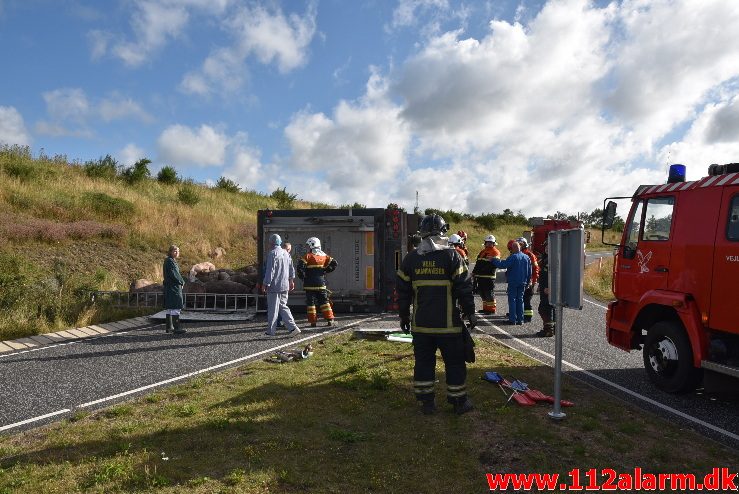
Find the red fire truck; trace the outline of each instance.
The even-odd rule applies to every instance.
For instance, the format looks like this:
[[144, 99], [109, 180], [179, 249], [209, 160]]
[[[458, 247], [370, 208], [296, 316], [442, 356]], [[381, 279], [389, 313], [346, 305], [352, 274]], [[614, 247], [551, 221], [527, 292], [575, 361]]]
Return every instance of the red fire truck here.
[[[667, 184], [639, 186], [631, 198], [632, 203], [621, 240], [615, 253], [612, 289], [616, 299], [609, 304], [606, 318], [608, 343], [627, 351], [642, 348], [644, 365], [650, 379], [662, 390], [673, 393], [691, 390], [699, 384], [704, 373], [734, 382], [724, 376], [739, 377], [739, 302], [737, 288], [739, 281], [739, 164], [710, 165], [708, 176], [696, 181], [685, 182], [685, 166], [672, 164]], [[611, 227], [616, 213], [616, 202], [609, 199], [629, 199], [615, 197], [604, 200], [604, 230]]]
[[[583, 226], [581, 222], [566, 219], [562, 220], [538, 217], [535, 217], [530, 219], [532, 228], [530, 232], [524, 232], [524, 237], [530, 236], [528, 240], [534, 253], [539, 257], [544, 251], [544, 243], [547, 239], [550, 231], [562, 230], [580, 228]], [[589, 232], [586, 232], [587, 242], [589, 242]]]

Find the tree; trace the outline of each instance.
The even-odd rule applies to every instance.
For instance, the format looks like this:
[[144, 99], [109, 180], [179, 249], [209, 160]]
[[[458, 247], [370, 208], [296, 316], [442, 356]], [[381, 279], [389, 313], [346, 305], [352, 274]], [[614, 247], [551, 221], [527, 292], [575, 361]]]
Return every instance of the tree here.
[[101, 178], [111, 180], [116, 177], [118, 169], [118, 164], [116, 160], [109, 155], [104, 156], [95, 161], [88, 161], [82, 166], [86, 175], [92, 178]]
[[159, 172], [157, 176], [157, 180], [161, 183], [170, 185], [178, 183], [181, 180], [178, 176], [177, 172], [173, 167], [169, 166], [164, 166]]
[[274, 191], [272, 193], [270, 197], [277, 201], [278, 207], [281, 209], [293, 209], [297, 194], [292, 194], [287, 192], [285, 187], [281, 188], [278, 188]]
[[240, 191], [239, 184], [229, 179], [224, 177], [220, 177], [216, 184], [216, 188], [232, 193], [236, 193]]
[[152, 161], [146, 158], [142, 158], [136, 162], [133, 166], [124, 169], [121, 174], [122, 178], [130, 185], [132, 185], [150, 177], [151, 175], [148, 166]]

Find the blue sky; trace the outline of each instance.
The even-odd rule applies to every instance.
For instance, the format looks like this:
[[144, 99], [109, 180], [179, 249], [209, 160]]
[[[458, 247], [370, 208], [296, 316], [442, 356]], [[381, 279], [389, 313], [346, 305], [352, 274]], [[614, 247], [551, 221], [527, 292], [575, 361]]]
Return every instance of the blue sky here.
[[739, 2], [720, 0], [528, 1], [384, 0], [365, 1], [191, 0], [0, 0], [0, 51], [4, 68], [0, 83], [0, 143], [29, 145], [34, 153], [61, 154], [81, 162], [110, 154], [126, 166], [143, 157], [151, 159], [153, 172], [165, 165], [174, 166], [182, 176], [209, 183], [225, 175], [245, 188], [268, 192], [283, 186], [303, 199], [340, 204], [359, 202], [377, 208], [393, 201], [412, 209], [418, 190], [421, 207], [449, 208], [477, 213], [519, 209], [530, 215], [593, 210], [606, 196], [629, 194], [640, 184], [665, 182], [668, 161], [687, 164], [689, 180], [704, 176], [708, 164], [739, 161], [739, 78]]

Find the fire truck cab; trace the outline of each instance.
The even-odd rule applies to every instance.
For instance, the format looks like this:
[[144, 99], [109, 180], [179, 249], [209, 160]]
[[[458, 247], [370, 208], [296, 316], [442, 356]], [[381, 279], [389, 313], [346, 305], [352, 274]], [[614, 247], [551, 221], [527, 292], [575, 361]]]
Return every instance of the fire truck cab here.
[[[739, 282], [739, 164], [710, 165], [708, 176], [696, 181], [686, 182], [684, 165], [671, 165], [667, 184], [640, 186], [634, 193], [621, 241], [615, 252], [612, 290], [617, 299], [609, 304], [606, 317], [608, 343], [627, 351], [642, 348], [645, 369], [652, 382], [662, 390], [673, 393], [689, 391], [700, 383], [704, 370], [739, 378], [739, 302], [737, 286]], [[611, 227], [616, 213], [616, 202], [604, 200], [604, 230]]]

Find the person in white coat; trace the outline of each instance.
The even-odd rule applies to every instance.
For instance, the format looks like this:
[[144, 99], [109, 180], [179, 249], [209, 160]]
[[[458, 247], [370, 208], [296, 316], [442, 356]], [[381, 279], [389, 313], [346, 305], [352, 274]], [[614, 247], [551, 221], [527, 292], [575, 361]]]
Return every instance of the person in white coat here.
[[265, 262], [262, 286], [262, 291], [266, 293], [268, 310], [267, 315], [268, 330], [265, 335], [275, 337], [278, 315], [288, 330], [288, 335], [295, 335], [301, 332], [295, 322], [287, 303], [289, 291], [294, 289], [295, 270], [290, 255], [281, 247], [282, 239], [278, 234], [272, 234], [269, 239], [270, 249]]

